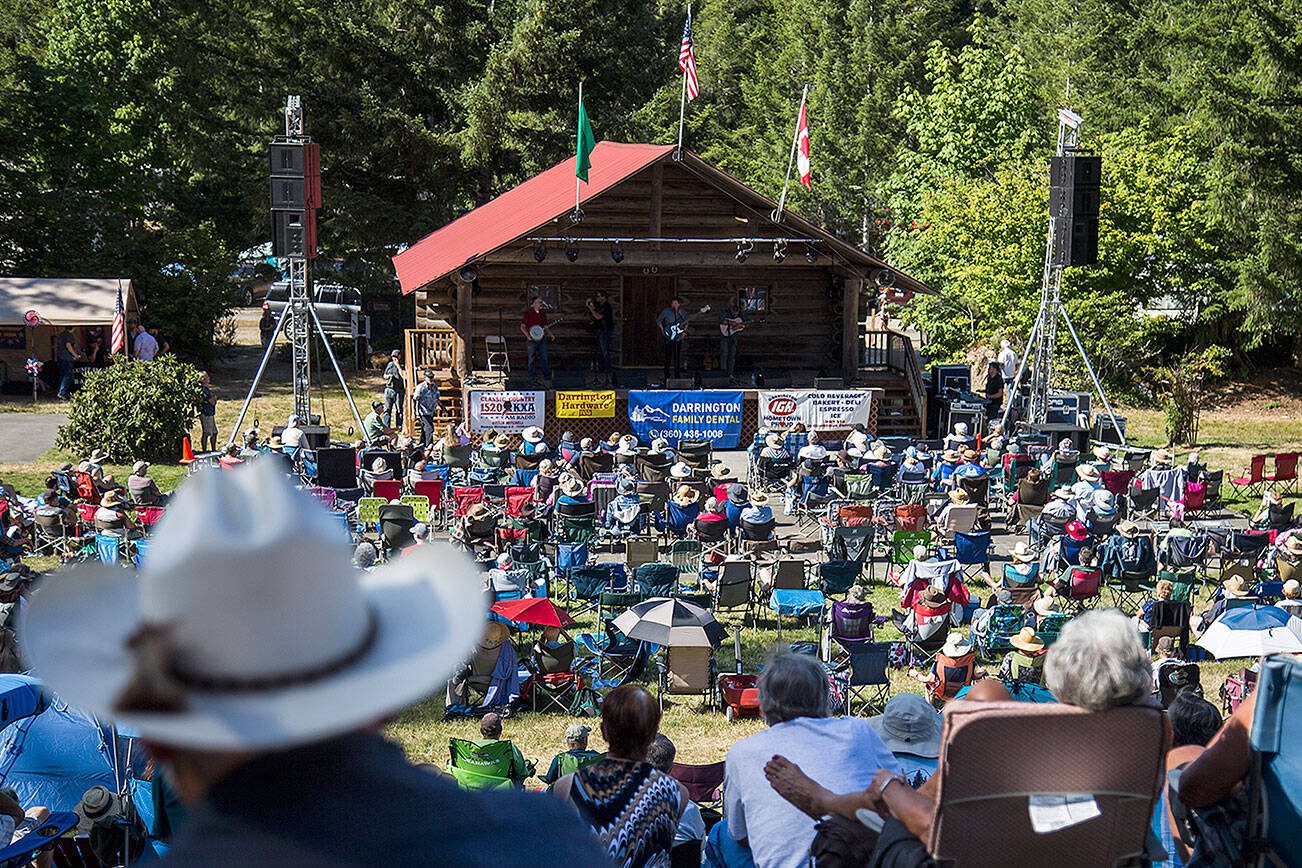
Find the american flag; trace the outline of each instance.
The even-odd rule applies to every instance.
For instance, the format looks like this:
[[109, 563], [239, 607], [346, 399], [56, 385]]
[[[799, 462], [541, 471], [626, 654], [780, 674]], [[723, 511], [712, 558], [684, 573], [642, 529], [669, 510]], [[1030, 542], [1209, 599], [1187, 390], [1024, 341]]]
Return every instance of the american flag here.
[[694, 100], [699, 95], [699, 83], [692, 42], [691, 19], [690, 5], [684, 27], [678, 62], [679, 68], [684, 74], [686, 85], [686, 96], [688, 101]]
[[125, 316], [120, 282], [117, 289], [116, 303], [112, 323], [111, 346], [111, 353], [126, 352], [126, 339]]

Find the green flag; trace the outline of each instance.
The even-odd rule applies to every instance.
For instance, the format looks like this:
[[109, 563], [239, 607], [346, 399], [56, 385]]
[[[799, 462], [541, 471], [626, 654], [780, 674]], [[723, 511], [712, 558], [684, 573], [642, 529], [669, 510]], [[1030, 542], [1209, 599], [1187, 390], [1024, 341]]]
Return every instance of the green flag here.
[[588, 182], [588, 173], [591, 166], [590, 155], [595, 146], [595, 137], [581, 96], [580, 95], [578, 113], [576, 156], [576, 176], [584, 182]]

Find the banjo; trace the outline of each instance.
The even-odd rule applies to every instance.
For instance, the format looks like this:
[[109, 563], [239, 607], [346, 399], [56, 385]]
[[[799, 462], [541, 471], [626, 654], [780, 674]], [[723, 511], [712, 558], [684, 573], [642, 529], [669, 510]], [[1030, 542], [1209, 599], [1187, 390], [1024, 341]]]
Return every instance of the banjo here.
[[558, 318], [546, 325], [534, 325], [529, 328], [528, 333], [530, 342], [541, 342], [550, 337], [554, 339], [554, 335], [549, 332], [551, 328], [563, 321], [562, 318]]
[[683, 321], [679, 323], [675, 323], [662, 327], [661, 330], [665, 338], [671, 342], [676, 342], [682, 339], [688, 329], [688, 325], [694, 316], [707, 314], [711, 309], [711, 306], [707, 304], [700, 308], [700, 310], [695, 314], [684, 313]]

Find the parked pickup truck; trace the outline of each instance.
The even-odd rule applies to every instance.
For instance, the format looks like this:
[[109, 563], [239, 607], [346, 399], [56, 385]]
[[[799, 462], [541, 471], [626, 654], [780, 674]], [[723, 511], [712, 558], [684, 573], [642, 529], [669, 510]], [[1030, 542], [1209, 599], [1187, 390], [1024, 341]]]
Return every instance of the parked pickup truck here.
[[[333, 284], [316, 284], [313, 288], [315, 313], [327, 335], [347, 337], [352, 336], [352, 322], [355, 316], [360, 316], [361, 306], [361, 295], [357, 290]], [[266, 305], [278, 319], [287, 305], [289, 286], [288, 281], [278, 281], [273, 283], [266, 296]]]

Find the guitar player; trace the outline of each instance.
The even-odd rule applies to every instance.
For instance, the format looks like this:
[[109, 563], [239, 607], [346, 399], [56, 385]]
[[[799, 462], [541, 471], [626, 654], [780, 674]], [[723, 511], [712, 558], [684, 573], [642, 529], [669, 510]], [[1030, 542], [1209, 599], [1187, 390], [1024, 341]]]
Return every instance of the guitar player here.
[[720, 370], [728, 375], [729, 380], [734, 379], [739, 339], [739, 335], [747, 328], [748, 320], [740, 305], [734, 300], [731, 305], [719, 316], [719, 324], [721, 336], [720, 345]]
[[550, 381], [552, 376], [548, 358], [547, 336], [548, 318], [543, 310], [544, 302], [543, 297], [535, 296], [532, 300], [529, 307], [524, 311], [520, 325], [520, 331], [526, 340], [528, 374], [531, 381], [537, 382], [537, 372], [540, 367], [544, 380]]

